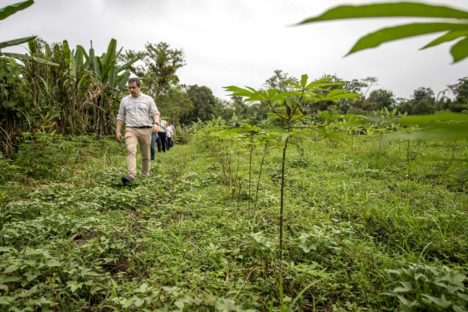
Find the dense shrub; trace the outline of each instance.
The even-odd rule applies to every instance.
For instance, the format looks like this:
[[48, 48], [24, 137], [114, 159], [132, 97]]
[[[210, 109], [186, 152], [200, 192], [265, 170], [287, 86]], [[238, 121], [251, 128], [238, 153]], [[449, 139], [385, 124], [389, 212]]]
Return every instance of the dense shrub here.
[[99, 140], [87, 136], [77, 137], [79, 136], [69, 137], [59, 135], [43, 133], [28, 134], [23, 134], [16, 157], [13, 163], [24, 176], [36, 179], [57, 180], [65, 180], [71, 176], [76, 165], [85, 162], [91, 157], [100, 155], [104, 156], [108, 154], [117, 154], [121, 152], [118, 145], [115, 141], [105, 139]]

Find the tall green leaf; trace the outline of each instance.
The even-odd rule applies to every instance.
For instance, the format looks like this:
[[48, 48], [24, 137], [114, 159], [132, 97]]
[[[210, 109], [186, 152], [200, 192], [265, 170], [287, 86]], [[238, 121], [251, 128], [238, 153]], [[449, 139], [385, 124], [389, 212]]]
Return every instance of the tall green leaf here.
[[91, 41], [91, 46], [89, 50], [89, 59], [88, 68], [94, 72], [95, 62], [95, 52]]
[[18, 45], [24, 43], [25, 43], [36, 38], [36, 36], [27, 36], [29, 37], [25, 37], [11, 40], [2, 42], [0, 42], [0, 49], [7, 47]]
[[139, 60], [139, 58], [135, 58], [131, 60], [126, 63], [123, 63], [125, 64], [119, 66], [117, 70], [117, 72], [119, 72], [126, 69], [130, 68], [130, 66], [134, 63]]
[[9, 52], [2, 52], [1, 55], [3, 55], [11, 57], [22, 60], [30, 61], [34, 61], [42, 64], [54, 66], [58, 66], [59, 65], [55, 63], [44, 59], [28, 55], [24, 54], [15, 53]]
[[107, 83], [108, 87], [112, 89], [114, 88], [115, 84], [115, 78], [116, 76], [115, 71], [115, 67], [112, 67], [109, 72]]
[[0, 20], [2, 20], [17, 12], [26, 8], [32, 5], [35, 2], [32, 0], [28, 0], [26, 1], [25, 1], [10, 5], [6, 6], [7, 7], [0, 8]]
[[95, 55], [95, 53], [94, 49], [91, 44], [91, 47], [89, 51], [89, 67], [96, 75], [101, 81], [102, 78], [101, 73], [101, 69], [99, 59], [100, 58]]
[[307, 84], [308, 76], [305, 74], [304, 73], [301, 77], [300, 84], [302, 88], [305, 88]]
[[75, 76], [76, 77], [77, 77], [79, 72], [83, 69], [84, 65], [84, 51], [83, 47], [77, 45], [76, 50], [77, 51], [73, 51], [72, 56], [71, 65], [72, 63], [72, 71], [74, 72]]
[[116, 50], [117, 46], [117, 42], [115, 39], [111, 39], [106, 52], [101, 59], [101, 75], [103, 80], [106, 80], [108, 76], [109, 72], [115, 65], [117, 52]]

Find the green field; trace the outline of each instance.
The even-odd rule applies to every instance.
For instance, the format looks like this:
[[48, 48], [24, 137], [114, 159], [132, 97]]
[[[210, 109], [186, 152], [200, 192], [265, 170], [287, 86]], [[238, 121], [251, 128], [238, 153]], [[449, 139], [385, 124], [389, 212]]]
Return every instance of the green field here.
[[[84, 7], [41, 1], [40, 7], [17, 14], [17, 22], [0, 25], [9, 38], [0, 45], [0, 312], [37, 311], [296, 312], [382, 312], [468, 312], [468, 77], [454, 77], [462, 72], [443, 67], [439, 53], [422, 63], [402, 49], [395, 64], [390, 55], [336, 62], [336, 53], [357, 28], [351, 25], [342, 33], [310, 28], [309, 35], [284, 28], [286, 24], [295, 26], [333, 20], [379, 18], [429, 18], [428, 23], [413, 23], [382, 28], [358, 39], [347, 55], [386, 43], [433, 33], [441, 34], [420, 49], [451, 43], [450, 53], [454, 64], [468, 59], [468, 11], [448, 6], [419, 3], [371, 3], [356, 6], [340, 5], [297, 23], [306, 10], [324, 9], [327, 1], [269, 2], [242, 1], [226, 5], [208, 1], [167, 5], [164, 1], [119, 2], [95, 1]], [[150, 176], [145, 162], [144, 177], [127, 171], [126, 155], [133, 157], [134, 140], [143, 141], [150, 129], [162, 144], [176, 138], [175, 148], [156, 155]], [[32, 6], [35, 0], [23, 0], [0, 7], [0, 21]], [[314, 70], [296, 77], [283, 70]], [[347, 79], [323, 71], [347, 72]], [[361, 23], [358, 28], [371, 31], [371, 24]], [[41, 26], [31, 31], [30, 20]], [[259, 78], [273, 69], [272, 77]], [[183, 49], [165, 41], [171, 38]], [[131, 18], [139, 10], [138, 21]]]
[[[0, 185], [1, 228], [0, 243], [0, 311], [128, 311], [280, 311], [278, 245], [279, 186], [281, 167], [281, 147], [271, 143], [266, 150], [260, 144], [253, 149], [251, 171], [249, 164], [250, 144], [240, 136], [221, 138], [215, 134], [224, 130], [212, 127], [191, 135], [188, 145], [178, 145], [153, 163], [153, 176], [140, 179], [131, 187], [120, 186], [120, 175], [125, 173], [124, 147], [112, 140], [99, 141], [88, 137], [60, 138], [49, 137], [26, 144], [14, 164], [0, 159], [0, 165], [6, 176]], [[421, 139], [421, 131], [404, 129], [397, 132], [352, 137], [343, 135], [340, 140], [329, 140], [314, 134], [311, 140], [292, 141], [287, 158], [282, 306], [285, 311], [467, 311], [468, 301], [467, 279], [468, 267], [468, 142], [466, 133], [450, 139], [433, 138]], [[466, 123], [467, 115], [458, 124]]]

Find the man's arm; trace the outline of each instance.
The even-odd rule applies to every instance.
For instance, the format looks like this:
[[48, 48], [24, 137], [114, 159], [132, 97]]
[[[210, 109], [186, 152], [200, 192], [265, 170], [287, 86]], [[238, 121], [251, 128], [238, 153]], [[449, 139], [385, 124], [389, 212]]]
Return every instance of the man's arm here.
[[117, 117], [116, 126], [115, 131], [116, 139], [120, 141], [124, 138], [123, 137], [121, 133], [121, 129], [124, 119], [125, 121], [126, 110], [125, 112], [124, 98], [123, 98], [120, 103], [119, 110]]
[[120, 141], [122, 140], [121, 128], [123, 123], [121, 120], [117, 119], [116, 124], [115, 132], [116, 134], [116, 139]]
[[152, 132], [158, 132], [160, 127], [160, 118], [159, 111], [158, 113], [154, 113], [152, 116], [153, 121]]
[[153, 99], [151, 97], [150, 100], [150, 113], [153, 121], [152, 132], [158, 132], [160, 128], [160, 113]]

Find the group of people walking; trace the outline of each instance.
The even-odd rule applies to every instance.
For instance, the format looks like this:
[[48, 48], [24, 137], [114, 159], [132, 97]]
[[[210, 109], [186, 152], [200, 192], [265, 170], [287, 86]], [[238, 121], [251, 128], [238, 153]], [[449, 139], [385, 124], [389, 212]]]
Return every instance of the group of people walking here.
[[[116, 123], [116, 139], [120, 141], [124, 140], [126, 145], [127, 155], [126, 159], [128, 170], [127, 175], [122, 176], [121, 180], [124, 185], [131, 184], [135, 179], [137, 175], [136, 158], [137, 146], [140, 147], [142, 162], [141, 176], [150, 176], [150, 159], [154, 160], [156, 156], [155, 146], [156, 144], [159, 152], [165, 152], [173, 147], [175, 136], [175, 127], [164, 120], [161, 120], [160, 113], [152, 97], [142, 93], [140, 88], [141, 84], [139, 78], [131, 78], [127, 81], [130, 94], [122, 98], [120, 105]], [[125, 123], [124, 136], [121, 132], [121, 127]]]
[[159, 130], [158, 132], [152, 132], [151, 137], [151, 147], [150, 145], [151, 160], [155, 160], [156, 154], [156, 146], [159, 153], [168, 151], [173, 145], [173, 139], [175, 139], [175, 126], [171, 124], [166, 122], [165, 120], [161, 120]]

